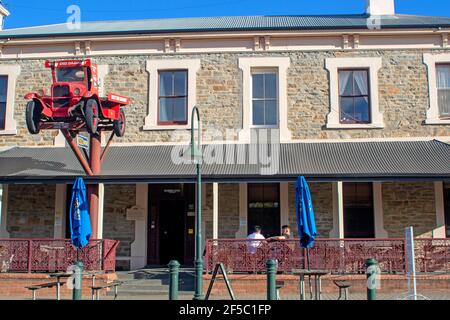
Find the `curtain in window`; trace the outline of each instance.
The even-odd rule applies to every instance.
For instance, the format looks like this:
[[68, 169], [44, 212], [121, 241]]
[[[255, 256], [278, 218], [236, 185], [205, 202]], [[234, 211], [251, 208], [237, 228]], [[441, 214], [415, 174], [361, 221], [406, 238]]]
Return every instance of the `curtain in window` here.
[[368, 85], [367, 72], [365, 71], [354, 71], [355, 87], [355, 95], [368, 95]]
[[352, 72], [348, 71], [343, 71], [339, 72], [339, 79], [340, 95], [342, 96], [347, 95], [351, 95], [352, 93], [352, 83], [351, 85], [352, 77], [351, 79]]
[[437, 85], [439, 89], [450, 89], [450, 66], [438, 66], [437, 69]]
[[441, 117], [450, 117], [450, 65], [441, 65], [437, 67], [437, 79], [438, 95], [438, 99], [439, 113]]

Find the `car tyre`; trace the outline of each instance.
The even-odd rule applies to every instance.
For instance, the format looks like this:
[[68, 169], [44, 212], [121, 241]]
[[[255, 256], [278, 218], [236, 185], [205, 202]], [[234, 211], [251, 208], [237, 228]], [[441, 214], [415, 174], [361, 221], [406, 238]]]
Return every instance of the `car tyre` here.
[[84, 113], [86, 128], [89, 134], [97, 134], [99, 118], [98, 104], [96, 100], [92, 99], [89, 99], [86, 104]]
[[27, 103], [26, 108], [26, 122], [27, 128], [30, 133], [34, 135], [39, 134], [40, 130], [40, 126], [41, 118], [42, 107], [40, 103], [36, 101], [32, 100]]
[[126, 120], [125, 113], [123, 109], [120, 109], [119, 115], [119, 119], [113, 121], [113, 128], [114, 132], [117, 137], [123, 137], [125, 133], [126, 124]]

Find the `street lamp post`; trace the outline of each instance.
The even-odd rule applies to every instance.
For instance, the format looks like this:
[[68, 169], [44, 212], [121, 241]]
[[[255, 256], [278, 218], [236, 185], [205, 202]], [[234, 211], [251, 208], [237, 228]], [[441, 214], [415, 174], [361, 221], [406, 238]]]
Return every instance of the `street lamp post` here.
[[[202, 216], [201, 199], [202, 195], [201, 174], [202, 152], [201, 147], [201, 133], [200, 114], [198, 108], [195, 106], [192, 111], [191, 122], [191, 143], [188, 151], [189, 157], [196, 165], [197, 181], [196, 204], [196, 209], [197, 213], [196, 218], [196, 245], [195, 270], [196, 276], [194, 300], [203, 300], [203, 289], [202, 285], [203, 269], [202, 246], [202, 232], [201, 228], [202, 224]], [[198, 123], [197, 132], [198, 130], [198, 141], [196, 146], [194, 139], [195, 135], [194, 120], [196, 119]]]

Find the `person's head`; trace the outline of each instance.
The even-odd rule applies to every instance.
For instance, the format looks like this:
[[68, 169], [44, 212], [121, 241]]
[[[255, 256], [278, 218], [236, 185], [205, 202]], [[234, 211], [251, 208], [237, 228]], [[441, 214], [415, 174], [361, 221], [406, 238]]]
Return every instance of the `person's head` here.
[[291, 234], [291, 230], [289, 226], [288, 225], [284, 225], [283, 227], [282, 225], [282, 235], [286, 235], [290, 236]]
[[260, 234], [262, 230], [262, 228], [261, 227], [257, 225], [258, 226], [254, 226], [254, 233]]

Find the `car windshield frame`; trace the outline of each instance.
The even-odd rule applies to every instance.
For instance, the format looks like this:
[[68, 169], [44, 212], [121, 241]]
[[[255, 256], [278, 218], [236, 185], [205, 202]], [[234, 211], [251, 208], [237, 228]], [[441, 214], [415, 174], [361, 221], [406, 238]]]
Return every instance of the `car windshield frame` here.
[[[70, 82], [81, 83], [85, 82], [86, 76], [86, 72], [84, 67], [64, 67], [62, 68], [56, 68], [55, 73], [55, 77], [57, 82]], [[83, 73], [83, 78], [76, 78], [75, 74], [80, 71], [84, 72]]]

